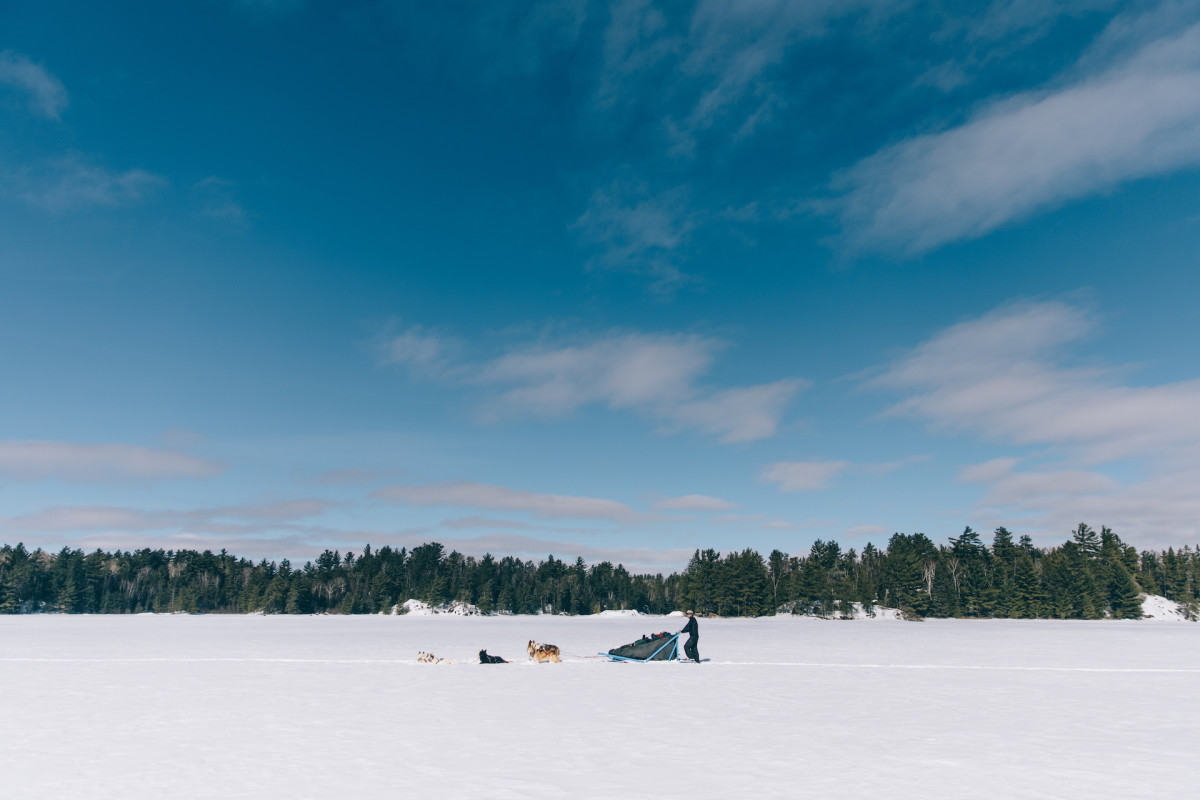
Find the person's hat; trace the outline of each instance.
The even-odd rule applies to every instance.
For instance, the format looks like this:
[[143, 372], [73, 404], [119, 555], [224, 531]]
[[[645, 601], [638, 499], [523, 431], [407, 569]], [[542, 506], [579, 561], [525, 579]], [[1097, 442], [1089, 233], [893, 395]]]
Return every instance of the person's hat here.
[[686, 613], [686, 615], [691, 616], [693, 615], [693, 611], [692, 610], [688, 610]]

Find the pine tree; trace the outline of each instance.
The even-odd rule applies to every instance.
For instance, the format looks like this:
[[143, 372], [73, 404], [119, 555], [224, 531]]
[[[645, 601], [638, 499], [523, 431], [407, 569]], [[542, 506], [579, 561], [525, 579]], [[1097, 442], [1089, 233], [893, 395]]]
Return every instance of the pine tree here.
[[1118, 563], [1113, 571], [1113, 577], [1110, 583], [1108, 592], [1109, 598], [1109, 606], [1114, 617], [1118, 619], [1139, 619], [1142, 615], [1142, 593], [1123, 563]]
[[1022, 552], [1017, 559], [1014, 578], [1016, 601], [1014, 608], [1015, 616], [1022, 618], [1036, 618], [1046, 616], [1045, 597], [1042, 591], [1035, 564], [1031, 556], [1026, 552]]
[[789, 561], [787, 554], [775, 548], [770, 554], [767, 561], [768, 576], [772, 594], [771, 605], [773, 610], [779, 609], [782, 601], [781, 597], [787, 596], [788, 584], [790, 576]]
[[1095, 557], [1099, 552], [1101, 545], [1101, 540], [1094, 530], [1084, 523], [1081, 522], [1072, 534], [1073, 541], [1083, 555], [1088, 558]]
[[1018, 552], [1018, 547], [1014, 544], [1012, 534], [1004, 526], [995, 528], [992, 547], [992, 553], [996, 560], [1011, 566]]

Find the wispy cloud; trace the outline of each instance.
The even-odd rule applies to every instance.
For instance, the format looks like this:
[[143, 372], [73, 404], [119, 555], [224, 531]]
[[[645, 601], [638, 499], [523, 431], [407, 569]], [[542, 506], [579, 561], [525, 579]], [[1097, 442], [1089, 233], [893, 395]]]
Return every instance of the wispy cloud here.
[[[833, 182], [848, 248], [923, 252], [956, 240], [974, 238], [1038, 212], [1142, 178], [1200, 165], [1200, 22], [1152, 38], [1101, 60], [1086, 56], [1075, 75], [1050, 88], [1017, 94], [983, 107], [962, 124], [943, 132], [923, 135], [890, 146], [850, 168]], [[1117, 29], [1134, 23], [1129, 18], [1119, 18], [1111, 24]]]
[[889, 534], [889, 529], [883, 526], [874, 524], [864, 524], [847, 528], [845, 532], [848, 536], [853, 537], [869, 538], [883, 536]]
[[465, 517], [446, 520], [440, 524], [444, 527], [457, 530], [480, 528], [534, 530], [539, 526], [514, 520], [487, 518], [476, 516]]
[[33, 481], [53, 479], [81, 483], [93, 483], [126, 480], [144, 480], [209, 477], [220, 472], [223, 466], [212, 461], [185, 454], [123, 444], [80, 444], [51, 441], [11, 441], [0, 441], [0, 474], [14, 480]]
[[398, 333], [390, 329], [383, 333], [377, 343], [381, 361], [385, 364], [400, 364], [428, 377], [444, 377], [452, 371], [460, 352], [459, 343], [453, 338], [421, 326], [412, 326]]
[[826, 489], [834, 478], [844, 473], [878, 475], [890, 473], [929, 460], [929, 455], [922, 454], [888, 462], [864, 462], [858, 463], [845, 460], [820, 460], [779, 462], [767, 465], [759, 475], [763, 482], [775, 484], [784, 492], [818, 491]]
[[401, 470], [377, 470], [358, 468], [345, 468], [347, 469], [330, 470], [317, 473], [304, 479], [305, 483], [316, 486], [344, 486], [367, 485], [396, 475]]
[[27, 532], [85, 531], [104, 530], [142, 531], [171, 527], [174, 521], [172, 516], [145, 512], [132, 509], [106, 506], [75, 506], [50, 508], [35, 513], [11, 517], [0, 517], [0, 530]]
[[698, 215], [690, 208], [687, 190], [681, 186], [654, 193], [647, 184], [626, 175], [594, 191], [584, 212], [573, 224], [586, 242], [597, 247], [598, 253], [591, 263], [593, 268], [641, 273], [653, 278], [655, 290], [662, 292], [672, 291], [688, 279], [679, 267], [681, 251], [698, 222]]
[[821, 460], [819, 461], [800, 461], [778, 462], [766, 466], [761, 473], [761, 479], [767, 483], [777, 484], [782, 492], [800, 492], [817, 491], [825, 489], [833, 478], [851, 466], [849, 461]]
[[210, 518], [233, 518], [267, 522], [292, 520], [310, 518], [321, 514], [338, 504], [317, 498], [298, 498], [270, 502], [211, 508], [195, 512], [192, 516], [203, 519]]
[[[544, 558], [551, 553], [570, 560], [582, 556], [587, 562], [610, 561], [639, 572], [682, 568], [692, 550], [647, 547], [609, 548], [579, 542], [543, 539], [524, 534], [494, 533], [471, 537], [444, 537], [432, 528], [409, 528], [398, 530], [340, 529], [296, 523], [295, 519], [322, 514], [330, 505], [305, 498], [264, 505], [251, 504], [206, 509], [149, 511], [117, 507], [89, 506], [51, 508], [32, 514], [0, 518], [0, 534], [17, 534], [29, 546], [136, 549], [144, 547], [174, 549], [215, 550], [226, 549], [236, 555], [254, 558], [312, 558], [327, 548], [357, 549], [365, 544], [411, 547], [435, 540], [464, 554], [478, 557], [487, 553], [528, 558]], [[468, 517], [443, 522], [438, 528], [456, 530], [475, 528], [585, 534], [595, 533], [584, 529], [538, 526], [511, 520]], [[559, 513], [576, 514], [576, 502], [590, 498], [561, 498], [566, 502], [551, 501], [547, 516], [554, 517]], [[548, 502], [540, 498], [525, 502], [506, 503], [506, 511], [515, 505], [536, 509]], [[597, 506], [586, 504], [579, 511], [594, 514]], [[605, 508], [600, 508], [600, 518], [608, 519]], [[551, 495], [531, 495], [535, 498], [556, 497]]]
[[750, 442], [772, 437], [777, 432], [785, 407], [798, 392], [810, 385], [808, 381], [801, 379], [787, 379], [763, 385], [719, 391], [709, 396], [679, 405], [674, 414], [675, 420], [668, 425], [668, 430], [690, 427], [720, 437], [721, 441], [728, 443]]
[[373, 493], [373, 497], [403, 504], [422, 506], [441, 506], [530, 513], [542, 519], [599, 519], [626, 523], [651, 518], [619, 502], [608, 499], [538, 493], [495, 485], [470, 482], [443, 482], [423, 485], [386, 487]]
[[[662, 123], [675, 156], [692, 157], [698, 137], [720, 122], [734, 134], [732, 140], [741, 141], [748, 138], [790, 91], [778, 73], [790, 51], [802, 42], [823, 37], [832, 23], [852, 17], [884, 17], [908, 4], [886, 0], [821, 0], [799, 3], [786, 0], [705, 0], [694, 5], [675, 7], [632, 0], [609, 5], [610, 16], [605, 33], [602, 61], [595, 97], [598, 110], [609, 111], [631, 103], [659, 106], [670, 105]], [[670, 86], [669, 94], [657, 87]]]
[[500, 404], [518, 412], [549, 416], [563, 416], [589, 404], [600, 402], [616, 409], [632, 409], [665, 402], [677, 402], [689, 396], [696, 378], [710, 368], [718, 341], [698, 336], [630, 334], [609, 336], [572, 345], [532, 345], [517, 347], [481, 369], [479, 381], [494, 385], [512, 385], [499, 398]]
[[1060, 302], [1015, 304], [944, 330], [895, 361], [870, 385], [907, 394], [887, 414], [924, 420], [937, 429], [978, 434], [1009, 447], [1037, 447], [1024, 457], [1006, 456], [963, 467], [958, 479], [987, 487], [975, 510], [981, 523], [1020, 524], [1056, 537], [1081, 520], [1123, 529], [1149, 546], [1190, 543], [1200, 532], [1195, 493], [1187, 488], [1200, 474], [1200, 379], [1144, 387], [1121, 383], [1122, 370], [1092, 366], [1083, 368], [1066, 365], [1067, 349], [1093, 330], [1095, 323], [1087, 310]]
[[59, 120], [62, 112], [68, 106], [68, 94], [62, 82], [41, 65], [32, 61], [27, 57], [9, 50], [0, 51], [0, 86], [7, 86], [26, 95], [28, 106], [34, 112], [50, 119]]
[[1061, 541], [1081, 521], [1110, 527], [1143, 547], [1194, 546], [1200, 538], [1200, 498], [1194, 490], [1200, 479], [1200, 468], [1193, 466], [1176, 466], [1155, 471], [1140, 480], [1123, 481], [1095, 470], [1030, 468], [1025, 470], [1001, 469], [1005, 464], [989, 462], [985, 470], [965, 469], [962, 477], [985, 485], [985, 492], [976, 505], [972, 516], [981, 525], [1005, 525], [1029, 530], [1045, 542]]
[[442, 378], [465, 387], [483, 388], [487, 396], [482, 407], [483, 418], [493, 421], [512, 417], [565, 418], [587, 406], [600, 405], [616, 411], [630, 411], [659, 422], [662, 433], [696, 430], [732, 444], [768, 438], [776, 433], [787, 404], [809, 383], [801, 379], [786, 379], [756, 386], [715, 389], [700, 384], [724, 344], [717, 339], [696, 335], [614, 333], [573, 342], [514, 344], [502, 355], [488, 361], [455, 361], [445, 337], [414, 327], [398, 335], [384, 338], [379, 346], [385, 361], [404, 364], [424, 376]]
[[69, 156], [49, 163], [40, 169], [26, 170], [18, 179], [20, 197], [31, 204], [51, 212], [60, 213], [91, 207], [117, 207], [139, 203], [165, 187], [167, 183], [164, 178], [141, 169], [115, 171], [103, 166], [88, 163], [75, 156]]
[[630, 83], [647, 74], [661, 62], [677, 54], [683, 48], [683, 37], [676, 32], [664, 10], [648, 0], [620, 0], [609, 5], [610, 18], [603, 35], [602, 65], [595, 93], [596, 105], [602, 109], [607, 109], [624, 99]]
[[759, 386], [704, 392], [697, 381], [708, 370], [720, 343], [706, 337], [632, 334], [612, 336], [584, 344], [553, 347], [536, 346], [513, 351], [491, 363], [481, 372], [481, 382], [508, 387], [497, 397], [492, 409], [502, 415], [565, 416], [586, 405], [602, 404], [616, 410], [631, 410], [662, 420], [665, 432], [694, 428], [730, 443], [755, 441], [775, 434], [785, 405], [807, 383], [796, 378]]
[[967, 466], [960, 471], [958, 478], [961, 482], [972, 483], [985, 483], [997, 480], [1010, 474], [1019, 462], [1018, 458], [996, 458], [980, 463]]
[[1117, 370], [1064, 366], [1056, 358], [1066, 345], [1075, 343], [1092, 329], [1093, 321], [1084, 309], [1060, 303], [1046, 302], [1011, 306], [949, 328], [907, 353], [871, 382], [876, 387], [906, 391], [910, 395], [887, 413], [924, 419], [937, 427], [973, 431], [1001, 441], [1067, 447], [1087, 462], [1098, 463], [1131, 456], [1163, 456], [1200, 447], [1200, 379], [1153, 386], [1120, 385]]
[[244, 207], [236, 198], [236, 182], [213, 176], [209, 176], [191, 186], [191, 195], [198, 208], [197, 212], [200, 216], [219, 221], [238, 229], [245, 229], [249, 223], [248, 216]]
[[692, 494], [673, 498], [665, 498], [654, 503], [652, 509], [659, 511], [719, 512], [737, 508], [737, 504], [715, 497], [697, 494]]
[[500, 84], [515, 77], [536, 74], [560, 57], [575, 53], [590, 11], [603, 8], [602, 4], [584, 0], [497, 0], [472, 6], [469, 13], [447, 13], [444, 5], [390, 0], [380, 5], [388, 9], [397, 28], [405, 38], [402, 53], [417, 70], [464, 71], [471, 80], [482, 79], [490, 84]]
[[255, 535], [274, 529], [297, 530], [296, 521], [319, 516], [337, 504], [314, 498], [301, 498], [276, 502], [181, 510], [167, 509], [140, 509], [98, 505], [53, 507], [29, 514], [0, 518], [0, 531], [31, 532], [85, 532], [89, 531], [136, 532], [159, 531], [165, 536], [181, 531], [194, 534]]

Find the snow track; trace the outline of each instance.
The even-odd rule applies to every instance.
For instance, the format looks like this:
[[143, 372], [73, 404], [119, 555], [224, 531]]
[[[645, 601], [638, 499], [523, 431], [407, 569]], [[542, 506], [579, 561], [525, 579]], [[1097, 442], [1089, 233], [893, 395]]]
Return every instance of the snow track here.
[[[837, 669], [955, 670], [992, 671], [1033, 671], [1103, 673], [1174, 673], [1191, 674], [1200, 673], [1200, 668], [1116, 668], [1094, 667], [998, 666], [938, 664], [899, 664], [788, 662], [713, 661], [709, 663], [716, 667], [725, 666], [752, 667], [787, 667]], [[381, 664], [415, 666], [486, 666], [473, 662], [443, 662], [431, 665], [421, 663], [414, 659], [326, 659], [304, 658], [0, 658], [0, 663], [52, 663], [75, 664], [104, 663], [272, 663], [295, 664]], [[670, 662], [649, 662], [645, 665], [657, 668], [670, 666]], [[540, 666], [529, 662], [516, 661], [504, 666]], [[564, 657], [562, 664], [581, 663], [576, 659]]]

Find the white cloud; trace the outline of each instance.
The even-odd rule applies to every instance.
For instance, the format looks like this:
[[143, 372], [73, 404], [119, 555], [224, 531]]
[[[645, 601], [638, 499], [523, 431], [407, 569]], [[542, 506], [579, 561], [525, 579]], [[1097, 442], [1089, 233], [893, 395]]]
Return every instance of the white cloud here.
[[1008, 526], [1029, 531], [1045, 540], [1056, 541], [1081, 521], [1108, 526], [1144, 547], [1192, 544], [1200, 534], [1200, 503], [1194, 491], [1200, 468], [1200, 380], [1145, 386], [1122, 385], [1117, 370], [1063, 365], [1066, 347], [1085, 336], [1093, 327], [1084, 310], [1061, 303], [1029, 303], [1007, 307], [940, 332], [893, 363], [872, 385], [904, 392], [909, 395], [888, 413], [925, 420], [936, 428], [977, 433], [1007, 446], [1038, 447], [1023, 457], [996, 458], [962, 468], [958, 480], [985, 486], [972, 524]]
[[883, 536], [889, 534], [889, 529], [881, 525], [869, 524], [865, 524], [847, 528], [845, 532], [847, 536], [867, 538]]
[[724, 390], [707, 397], [680, 405], [674, 413], [675, 425], [692, 427], [719, 436], [722, 442], [731, 443], [748, 442], [772, 437], [776, 432], [785, 407], [795, 394], [810, 384], [806, 380], [788, 379], [758, 386]]
[[[65, 545], [87, 549], [131, 549], [150, 548], [212, 550], [226, 549], [240, 557], [296, 560], [318, 556], [326, 547], [357, 551], [368, 542], [376, 549], [384, 545], [411, 547], [434, 540], [466, 555], [481, 556], [485, 554], [540, 559], [552, 553], [571, 562], [578, 556], [592, 563], [603, 561], [622, 563], [634, 573], [681, 569], [691, 555], [691, 549], [605, 548], [578, 542], [546, 540], [518, 534], [497, 533], [468, 538], [445, 538], [424, 527], [395, 530], [338, 529], [288, 524], [233, 525], [205, 522], [215, 514], [224, 515], [238, 508], [251, 512], [255, 507], [250, 505], [219, 509], [147, 512], [111, 507], [54, 508], [21, 517], [0, 518], [0, 531], [20, 531], [27, 546], [55, 550]], [[518, 522], [471, 517], [442, 523], [449, 528], [478, 527], [532, 529], [537, 527]], [[562, 532], [591, 533], [575, 529], [550, 529]], [[84, 535], [63, 537], [71, 532]]]
[[664, 499], [654, 503], [652, 509], [659, 511], [684, 511], [707, 512], [725, 511], [737, 508], [736, 504], [719, 498], [696, 494], [677, 497]]
[[317, 499], [304, 498], [271, 503], [184, 510], [144, 510], [107, 506], [79, 506], [51, 507], [35, 513], [9, 517], [0, 517], [0, 530], [28, 532], [64, 532], [105, 531], [110, 533], [160, 531], [165, 537], [181, 530], [190, 534], [210, 533], [255, 535], [272, 528], [297, 529], [291, 522], [321, 514], [336, 504]]
[[1080, 15], [1095, 11], [1107, 10], [1118, 5], [1120, 0], [1059, 0], [1053, 3], [1047, 3], [1040, 0], [993, 0], [983, 14], [974, 8], [975, 13], [957, 23], [965, 26], [968, 38], [979, 40], [996, 40], [1015, 34], [1021, 34], [1021, 39], [1039, 38], [1046, 33], [1054, 22], [1063, 15]]
[[383, 363], [401, 364], [419, 373], [429, 376], [442, 376], [449, 372], [457, 355], [458, 347], [457, 343], [443, 335], [420, 326], [413, 326], [398, 334], [388, 334], [383, 337], [379, 347]]
[[51, 507], [36, 513], [13, 517], [0, 517], [0, 529], [20, 531], [83, 531], [109, 529], [140, 531], [167, 527], [171, 523], [160, 516], [124, 508], [102, 506]]
[[589, 404], [601, 402], [616, 410], [681, 403], [692, 394], [694, 381], [710, 367], [714, 351], [720, 346], [715, 340], [693, 336], [649, 335], [632, 334], [612, 336], [577, 345], [557, 346], [534, 346], [515, 349], [481, 369], [480, 382], [492, 384], [518, 384], [500, 395], [499, 402], [515, 411], [550, 416], [563, 416]]
[[922, 454], [890, 462], [858, 463], [842, 460], [824, 460], [779, 462], [765, 466], [759, 476], [763, 482], [777, 484], [782, 492], [823, 491], [835, 477], [843, 473], [854, 473], [876, 475], [887, 474], [911, 465], [928, 461], [930, 456]]
[[191, 195], [197, 206], [197, 212], [200, 216], [219, 221], [238, 229], [248, 228], [249, 221], [245, 208], [236, 198], [237, 183], [214, 176], [209, 176], [191, 186]]
[[288, 500], [257, 504], [249, 504], [201, 510], [190, 515], [201, 519], [220, 518], [236, 518], [260, 521], [282, 521], [306, 518], [319, 515], [335, 506], [335, 503], [315, 498], [300, 498]]
[[[1019, 94], [982, 108], [963, 124], [940, 133], [922, 135], [889, 147], [860, 162], [835, 180], [834, 189], [841, 193], [840, 214], [850, 247], [883, 250], [899, 248], [916, 253], [953, 241], [981, 236], [1007, 223], [1134, 180], [1200, 165], [1200, 23], [1140, 43], [1140, 49], [1054, 88]], [[1117, 18], [1114, 28], [1129, 24], [1126, 18]]]
[[53, 479], [84, 483], [131, 480], [210, 477], [221, 471], [222, 467], [214, 462], [185, 454], [122, 444], [77, 444], [49, 441], [0, 441], [0, 474], [13, 480], [34, 481]]
[[384, 471], [359, 468], [347, 468], [345, 469], [331, 470], [318, 473], [305, 479], [306, 483], [317, 486], [342, 486], [367, 485], [396, 474], [400, 470], [388, 470]]
[[1088, 462], [1098, 463], [1131, 456], [1160, 456], [1200, 447], [1200, 379], [1146, 387], [1118, 385], [1114, 371], [1065, 367], [1055, 361], [1056, 353], [1088, 332], [1091, 324], [1084, 310], [1060, 303], [1029, 303], [1009, 307], [945, 330], [902, 357], [872, 382], [874, 386], [909, 392], [909, 397], [891, 409], [889, 414], [924, 419], [937, 427], [976, 431], [994, 439], [1022, 444], [1063, 445]]
[[496, 528], [530, 530], [536, 529], [538, 526], [513, 520], [497, 519], [474, 516], [459, 518], [442, 521], [441, 525], [455, 530], [477, 528]]
[[600, 254], [592, 262], [593, 267], [646, 274], [655, 279], [654, 289], [668, 293], [687, 279], [678, 268], [679, 251], [688, 241], [700, 218], [690, 209], [687, 189], [680, 187], [653, 193], [646, 184], [626, 177], [615, 180], [610, 184], [595, 190], [584, 213], [575, 221], [574, 226], [586, 241], [600, 247]]
[[9, 50], [5, 50], [0, 53], [0, 85], [8, 86], [26, 94], [30, 109], [36, 113], [57, 121], [68, 103], [68, 94], [62, 82], [40, 65], [33, 62], [27, 57]]
[[1085, 470], [1035, 470], [1013, 473], [993, 481], [979, 502], [973, 515], [980, 525], [1002, 525], [1029, 532], [1043, 542], [1063, 541], [1080, 521], [1098, 528], [1102, 525], [1112, 528], [1128, 541], [1142, 548], [1165, 548], [1169, 546], [1195, 545], [1200, 539], [1200, 498], [1194, 489], [1200, 482], [1200, 468], [1185, 467], [1158, 471], [1141, 480], [1123, 482], [1104, 474]]
[[493, 362], [481, 371], [480, 382], [513, 387], [502, 391], [491, 408], [497, 415], [544, 416], [565, 416], [586, 405], [603, 404], [615, 410], [632, 410], [662, 421], [664, 432], [691, 429], [718, 436], [725, 442], [744, 442], [767, 438], [775, 433], [785, 406], [806, 383], [800, 380], [786, 380], [764, 385], [707, 392], [697, 385], [699, 377], [708, 371], [720, 342], [705, 337], [633, 334], [612, 336], [580, 345], [517, 349]]
[[961, 470], [958, 477], [960, 481], [971, 483], [987, 483], [998, 480], [1011, 474], [1020, 459], [1012, 458], [996, 458], [981, 463], [968, 466]]
[[117, 207], [141, 202], [167, 185], [162, 177], [140, 169], [117, 171], [101, 166], [86, 163], [75, 157], [67, 157], [53, 162], [43, 171], [24, 174], [19, 180], [23, 185], [19, 193], [24, 200], [47, 211], [61, 213], [87, 207]]
[[854, 469], [863, 473], [877, 475], [890, 473], [917, 464], [929, 461], [931, 457], [927, 454], [919, 454], [897, 460], [886, 462], [863, 463], [854, 465]]
[[401, 363], [424, 375], [483, 389], [489, 397], [483, 404], [482, 417], [492, 421], [508, 417], [565, 418], [586, 407], [599, 404], [615, 411], [631, 411], [659, 422], [663, 434], [695, 429], [731, 444], [758, 440], [775, 435], [788, 402], [809, 383], [801, 379], [787, 379], [756, 386], [714, 389], [702, 386], [700, 380], [711, 368], [716, 352], [725, 345], [716, 339], [694, 335], [615, 333], [575, 343], [540, 343], [511, 346], [505, 354], [486, 362], [455, 361], [457, 347], [447, 347], [443, 336], [430, 334], [418, 327], [383, 341], [384, 362]]
[[[802, 42], [823, 36], [832, 22], [854, 16], [884, 15], [907, 4], [885, 0], [810, 0], [804, 3], [787, 0], [706, 0], [685, 8], [683, 14], [670, 14], [670, 8], [633, 0], [614, 5], [605, 37], [602, 68], [596, 95], [598, 107], [607, 111], [624, 102], [683, 103], [663, 126], [674, 140], [673, 154], [692, 156], [697, 137], [720, 121], [728, 121], [739, 140], [746, 137], [769, 116], [773, 106], [790, 93], [776, 74], [791, 49]], [[666, 98], [652, 82], [670, 87]]]
[[987, 494], [980, 504], [987, 506], [1017, 506], [1025, 508], [1051, 508], [1081, 496], [1111, 493], [1121, 486], [1118, 482], [1104, 475], [1086, 470], [1060, 470], [1035, 472], [1015, 472], [999, 478], [992, 482]]
[[444, 506], [474, 508], [496, 511], [527, 512], [544, 519], [598, 519], [627, 522], [651, 519], [648, 515], [640, 514], [625, 504], [607, 499], [537, 493], [495, 485], [470, 482], [443, 482], [417, 486], [394, 486], [378, 490], [371, 496], [404, 504], [423, 506]]
[[781, 491], [791, 492], [817, 491], [826, 488], [831, 479], [850, 466], [850, 462], [842, 461], [822, 460], [824, 461], [790, 462], [779, 462], [768, 465], [763, 469], [761, 477], [764, 482], [778, 484]]

